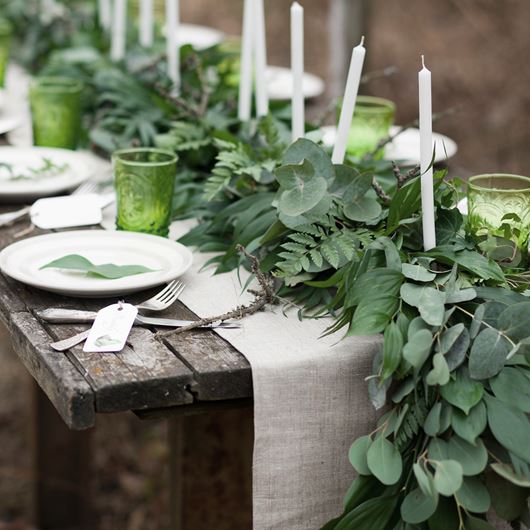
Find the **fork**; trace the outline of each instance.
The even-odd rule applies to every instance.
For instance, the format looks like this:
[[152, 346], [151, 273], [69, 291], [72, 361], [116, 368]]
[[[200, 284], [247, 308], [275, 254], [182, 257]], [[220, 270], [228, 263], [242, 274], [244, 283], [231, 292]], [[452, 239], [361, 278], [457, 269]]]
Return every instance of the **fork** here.
[[[27, 206], [23, 208], [16, 211], [0, 214], [0, 227], [8, 225], [13, 222], [21, 218], [30, 213], [31, 206]], [[82, 184], [71, 193], [71, 195], [76, 195], [87, 194], [95, 192], [97, 188], [96, 184], [92, 182], [86, 182]]]

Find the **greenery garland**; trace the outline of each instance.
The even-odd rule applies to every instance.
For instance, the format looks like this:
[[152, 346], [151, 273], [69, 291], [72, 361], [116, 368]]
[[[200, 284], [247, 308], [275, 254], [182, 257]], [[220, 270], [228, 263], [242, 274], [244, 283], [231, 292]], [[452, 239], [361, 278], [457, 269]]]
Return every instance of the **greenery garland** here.
[[429, 252], [422, 252], [419, 178], [416, 170], [404, 174], [384, 161], [348, 159], [345, 165], [332, 165], [328, 154], [318, 143], [317, 132], [289, 146], [288, 109], [281, 106], [259, 122], [242, 126], [235, 118], [237, 60], [232, 51], [217, 47], [203, 53], [183, 48], [183, 95], [174, 99], [163, 70], [163, 57], [154, 49], [149, 54], [133, 48], [122, 65], [111, 65], [105, 57], [106, 43], [94, 24], [75, 17], [49, 21], [27, 18], [14, 1], [10, 12], [25, 43], [33, 42], [27, 32], [48, 35], [40, 26], [78, 23], [61, 42], [50, 41], [25, 63], [45, 68], [46, 73], [61, 73], [83, 78], [89, 88], [86, 109], [87, 141], [103, 153], [128, 144], [157, 145], [173, 149], [181, 154], [174, 217], [195, 216], [202, 222], [181, 240], [202, 250], [218, 252], [212, 260], [220, 273], [248, 263], [239, 246], [259, 259], [263, 270], [276, 278], [277, 297], [298, 308], [300, 317], [334, 316], [329, 333], [344, 329], [348, 335], [383, 334], [381, 351], [374, 359], [369, 391], [374, 408], [384, 410], [375, 431], [354, 441], [348, 456], [358, 475], [346, 495], [343, 514], [323, 527], [327, 530], [464, 530], [493, 529], [484, 516], [491, 508], [514, 528], [530, 525], [527, 503], [530, 485], [530, 332], [530, 300], [526, 294], [529, 277], [514, 258], [511, 218], [503, 226], [504, 237], [477, 238], [466, 231], [465, 220], [456, 207], [460, 183], [446, 180], [443, 172], [435, 175], [438, 247]]

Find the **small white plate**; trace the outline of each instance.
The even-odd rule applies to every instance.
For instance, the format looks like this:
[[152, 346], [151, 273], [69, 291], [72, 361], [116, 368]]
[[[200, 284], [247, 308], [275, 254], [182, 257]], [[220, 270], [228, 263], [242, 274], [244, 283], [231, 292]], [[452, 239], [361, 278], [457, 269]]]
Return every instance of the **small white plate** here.
[[37, 168], [42, 166], [44, 159], [48, 159], [57, 165], [68, 165], [67, 169], [58, 175], [41, 178], [20, 180], [12, 180], [0, 178], [0, 202], [30, 202], [42, 197], [50, 196], [73, 189], [92, 176], [96, 170], [93, 160], [84, 153], [62, 149], [39, 147], [15, 147], [5, 146], [0, 148], [0, 163], [7, 163], [20, 168]]
[[[190, 24], [181, 24], [178, 29], [177, 39], [180, 46], [187, 45], [191, 45], [197, 50], [203, 50], [219, 44], [225, 40], [225, 34], [217, 29], [205, 26]], [[164, 26], [163, 30], [164, 36], [166, 31], [166, 30]]]
[[[271, 100], [288, 100], [292, 98], [293, 84], [292, 71], [288, 68], [272, 66], [268, 66], [266, 71], [268, 95]], [[323, 94], [325, 89], [325, 83], [320, 77], [305, 72], [303, 80], [303, 91], [305, 99], [309, 99], [317, 97]]]
[[[193, 260], [191, 250], [179, 243], [162, 237], [132, 232], [96, 230], [70, 231], [39, 236], [23, 240], [10, 245], [0, 252], [0, 269], [5, 275], [31, 286], [68, 296], [86, 297], [93, 298], [119, 296], [154, 287], [173, 280], [189, 269]], [[81, 272], [55, 269], [39, 270], [44, 264], [69, 254], [80, 254], [96, 264], [111, 263], [119, 265], [135, 264], [148, 267], [156, 271], [112, 280], [90, 277]]]
[[[418, 129], [411, 127], [396, 137], [394, 141], [386, 146], [384, 158], [387, 160], [403, 161], [404, 165], [415, 165], [420, 163], [420, 134]], [[433, 133], [433, 137], [436, 147], [435, 163], [439, 163], [447, 160], [455, 155], [458, 151], [458, 147], [455, 141], [444, 135], [437, 133]], [[336, 126], [326, 126], [321, 129], [323, 135], [322, 140], [325, 146], [331, 147], [335, 144], [336, 130]], [[398, 134], [400, 126], [393, 126], [390, 130], [390, 135]]]

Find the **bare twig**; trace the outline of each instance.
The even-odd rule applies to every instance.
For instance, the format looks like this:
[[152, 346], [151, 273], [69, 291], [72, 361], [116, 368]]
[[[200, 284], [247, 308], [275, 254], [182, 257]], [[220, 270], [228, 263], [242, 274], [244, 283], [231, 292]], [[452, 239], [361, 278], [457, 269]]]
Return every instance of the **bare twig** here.
[[242, 245], [237, 245], [236, 249], [250, 261], [251, 270], [258, 282], [261, 290], [248, 290], [255, 298], [251, 304], [239, 306], [232, 310], [220, 315], [200, 319], [189, 325], [180, 328], [165, 332], [159, 332], [155, 335], [159, 340], [171, 335], [178, 334], [211, 324], [231, 320], [237, 320], [256, 313], [263, 309], [266, 305], [274, 303], [276, 299], [276, 294], [273, 282], [272, 277], [264, 273], [261, 269], [259, 261], [254, 255], [248, 253]]
[[372, 187], [376, 193], [378, 197], [386, 203], [388, 203], [391, 201], [391, 197], [387, 194], [386, 193], [381, 186], [377, 181], [375, 175], [374, 176], [372, 180]]
[[399, 189], [405, 185], [408, 181], [416, 177], [420, 174], [420, 166], [417, 165], [405, 173], [403, 174], [397, 163], [394, 161], [392, 161], [392, 167], [394, 175], [397, 181], [397, 188]]
[[398, 68], [395, 66], [388, 66], [386, 68], [369, 72], [362, 76], [361, 80], [361, 84], [365, 84], [370, 82], [376, 79], [388, 77], [395, 75], [398, 71]]

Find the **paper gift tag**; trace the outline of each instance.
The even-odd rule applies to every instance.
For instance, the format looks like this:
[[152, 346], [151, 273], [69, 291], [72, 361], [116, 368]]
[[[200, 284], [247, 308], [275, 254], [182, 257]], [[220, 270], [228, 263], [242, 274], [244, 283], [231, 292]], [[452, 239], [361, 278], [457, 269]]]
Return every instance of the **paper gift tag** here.
[[82, 195], [65, 196], [40, 199], [33, 204], [30, 211], [32, 223], [39, 228], [46, 229], [62, 228], [95, 225], [100, 224], [102, 220], [101, 201], [100, 197], [95, 194], [80, 194]]
[[88, 352], [120, 352], [124, 347], [138, 312], [137, 308], [131, 304], [117, 303], [106, 307], [100, 310], [97, 315], [84, 346], [83, 351]]

